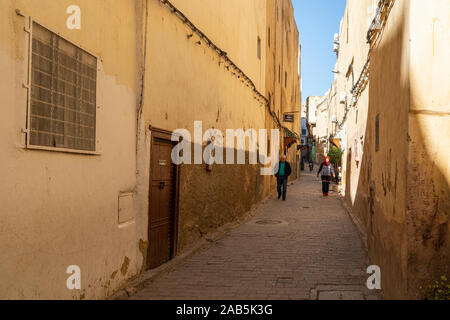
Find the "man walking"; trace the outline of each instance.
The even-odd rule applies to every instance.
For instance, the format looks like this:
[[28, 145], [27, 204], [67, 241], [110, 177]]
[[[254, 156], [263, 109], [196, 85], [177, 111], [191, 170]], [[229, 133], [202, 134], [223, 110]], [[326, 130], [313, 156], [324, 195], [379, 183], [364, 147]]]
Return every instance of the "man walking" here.
[[331, 182], [331, 178], [335, 176], [334, 166], [330, 163], [330, 157], [327, 156], [324, 163], [322, 163], [319, 170], [317, 174], [317, 178], [321, 172], [322, 174], [322, 188], [323, 196], [327, 198], [329, 191], [329, 186]]
[[286, 161], [286, 157], [284, 154], [281, 156], [281, 160], [279, 163], [278, 170], [275, 175], [277, 178], [277, 183], [278, 199], [280, 199], [282, 195], [284, 202], [286, 198], [288, 178], [291, 174], [291, 167], [290, 163]]

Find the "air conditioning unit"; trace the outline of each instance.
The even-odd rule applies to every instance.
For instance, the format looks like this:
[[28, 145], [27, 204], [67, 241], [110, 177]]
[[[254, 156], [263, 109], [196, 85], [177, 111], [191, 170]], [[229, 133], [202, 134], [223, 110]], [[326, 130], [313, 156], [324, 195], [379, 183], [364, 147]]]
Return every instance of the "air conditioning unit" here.
[[335, 44], [339, 44], [339, 34], [335, 33], [334, 36], [334, 42]]
[[347, 96], [345, 92], [341, 92], [340, 94], [340, 98], [339, 100], [341, 104], [345, 104], [347, 101]]
[[338, 52], [339, 50], [339, 44], [337, 44], [335, 43], [333, 47], [333, 52]]
[[334, 42], [333, 51], [337, 53], [338, 52], [340, 47], [339, 34], [336, 33], [334, 36]]

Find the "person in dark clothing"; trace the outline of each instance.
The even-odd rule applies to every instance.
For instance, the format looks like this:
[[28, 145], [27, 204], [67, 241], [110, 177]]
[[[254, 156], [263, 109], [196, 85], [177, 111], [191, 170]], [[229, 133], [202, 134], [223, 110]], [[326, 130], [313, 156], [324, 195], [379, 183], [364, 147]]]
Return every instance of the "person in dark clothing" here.
[[331, 178], [335, 176], [334, 166], [330, 163], [330, 158], [326, 156], [325, 162], [322, 163], [317, 174], [317, 178], [322, 172], [322, 189], [323, 195], [324, 197], [328, 196], [330, 183], [331, 183]]
[[278, 199], [280, 199], [282, 195], [284, 202], [286, 198], [288, 178], [291, 174], [291, 168], [290, 163], [286, 161], [286, 157], [287, 156], [283, 155], [281, 156], [281, 160], [279, 163], [278, 170], [275, 175], [277, 178], [277, 183]]
[[309, 161], [309, 164], [310, 172], [312, 172], [314, 168], [314, 164], [311, 158]]

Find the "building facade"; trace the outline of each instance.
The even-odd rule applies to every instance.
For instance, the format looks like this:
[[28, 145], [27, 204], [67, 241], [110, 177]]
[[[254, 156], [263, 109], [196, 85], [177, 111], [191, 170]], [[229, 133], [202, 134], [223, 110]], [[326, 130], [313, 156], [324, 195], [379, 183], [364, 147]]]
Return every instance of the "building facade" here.
[[[184, 251], [202, 237], [247, 212], [273, 190], [273, 178], [259, 173], [263, 165], [248, 161], [264, 151], [252, 148], [254, 141], [247, 139], [239, 146], [236, 138], [234, 148], [224, 150], [224, 156], [243, 153], [247, 162], [241, 165], [220, 164], [219, 148], [207, 153], [208, 147], [220, 146], [221, 138], [210, 130], [241, 130], [280, 129], [281, 152], [286, 150], [295, 168], [297, 156], [295, 145], [300, 134], [300, 89], [298, 32], [295, 23], [291, 1], [217, 1], [101, 0], [54, 1], [6, 0], [1, 3], [0, 60], [1, 100], [6, 112], [2, 118], [0, 143], [3, 149], [0, 190], [1, 223], [0, 246], [4, 259], [0, 266], [0, 299], [93, 299], [107, 297], [125, 284], [127, 280], [150, 268], [157, 267]], [[190, 146], [192, 162], [175, 165], [172, 153], [179, 141], [176, 130]], [[268, 71], [277, 69], [283, 74], [283, 81], [270, 86]], [[82, 287], [72, 287], [68, 280], [80, 270]], [[276, 118], [271, 113], [268, 92], [273, 93]], [[207, 158], [217, 160], [209, 164], [195, 156], [195, 149]], [[294, 122], [284, 121], [283, 113], [295, 114]], [[181, 156], [188, 158], [186, 147]]]
[[370, 263], [381, 267], [382, 289], [387, 299], [421, 298], [420, 286], [424, 287], [443, 276], [448, 276], [450, 263], [449, 247], [450, 163], [447, 157], [440, 156], [450, 143], [446, 129], [450, 128], [448, 83], [449, 79], [448, 66], [449, 40], [448, 26], [450, 7], [448, 1], [396, 1], [348, 0], [339, 36], [335, 38], [335, 49], [337, 53], [336, 75], [331, 90], [336, 92], [328, 98], [330, 119], [328, 126], [331, 139], [339, 141], [344, 152], [342, 160], [345, 201], [367, 234]]
[[[301, 47], [299, 43], [299, 33], [294, 16], [293, 6], [291, 0], [267, 0], [266, 4], [267, 10], [266, 55], [267, 62], [266, 67], [266, 96], [269, 100], [269, 107], [266, 111], [266, 126], [268, 130], [275, 129], [281, 130], [280, 137], [280, 144], [283, 153], [287, 154], [287, 160], [292, 164], [293, 172], [291, 178], [295, 180], [300, 177], [300, 154], [296, 146], [300, 144], [300, 135], [301, 119], [300, 115], [301, 103]], [[276, 181], [272, 176], [270, 184], [272, 188]]]
[[[140, 14], [133, 1], [76, 1], [84, 10], [80, 29], [68, 29], [66, 23], [69, 16], [66, 12], [73, 1], [24, 1], [2, 1], [0, 13], [0, 76], [1, 105], [5, 112], [1, 120], [1, 183], [0, 212], [1, 220], [0, 245], [2, 253], [0, 284], [0, 297], [5, 299], [88, 298], [106, 296], [130, 276], [136, 274], [136, 228], [133, 216], [133, 193], [136, 186], [136, 104], [139, 62], [137, 57], [139, 42], [136, 32]], [[81, 290], [67, 289], [66, 282], [70, 275], [66, 272], [74, 264], [81, 269]], [[121, 43], [122, 49], [117, 51], [117, 43]]]
[[322, 96], [311, 96], [307, 98], [304, 106], [309, 135], [308, 141], [311, 159], [316, 163], [321, 163], [324, 159], [324, 154], [326, 154], [328, 149], [328, 125], [327, 121], [328, 117], [328, 104], [327, 95]]

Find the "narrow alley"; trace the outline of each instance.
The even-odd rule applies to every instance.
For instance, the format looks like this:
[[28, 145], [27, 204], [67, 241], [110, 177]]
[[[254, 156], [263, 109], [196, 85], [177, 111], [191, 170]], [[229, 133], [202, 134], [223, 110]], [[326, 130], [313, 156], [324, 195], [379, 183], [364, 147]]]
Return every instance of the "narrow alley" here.
[[331, 299], [335, 300], [370, 299], [378, 299], [377, 293], [366, 289], [366, 274], [365, 253], [356, 229], [348, 215], [343, 208], [336, 193], [332, 193], [329, 198], [323, 198], [320, 193], [320, 183], [313, 174], [305, 174], [300, 181], [290, 186], [288, 190], [288, 198], [285, 203], [273, 197], [251, 220], [233, 230], [219, 240], [178, 264], [174, 269], [152, 279], [145, 288], [134, 295], [131, 299], [177, 299], [245, 299], [275, 299]]
[[0, 0], [0, 102], [3, 112], [0, 122], [0, 253], [0, 300], [145, 300], [169, 313], [157, 300], [215, 300], [261, 300], [276, 307], [270, 300], [301, 300], [303, 306], [306, 300], [450, 300], [450, 159], [446, 154], [450, 147], [450, 0], [386, 0], [107, 0]]

